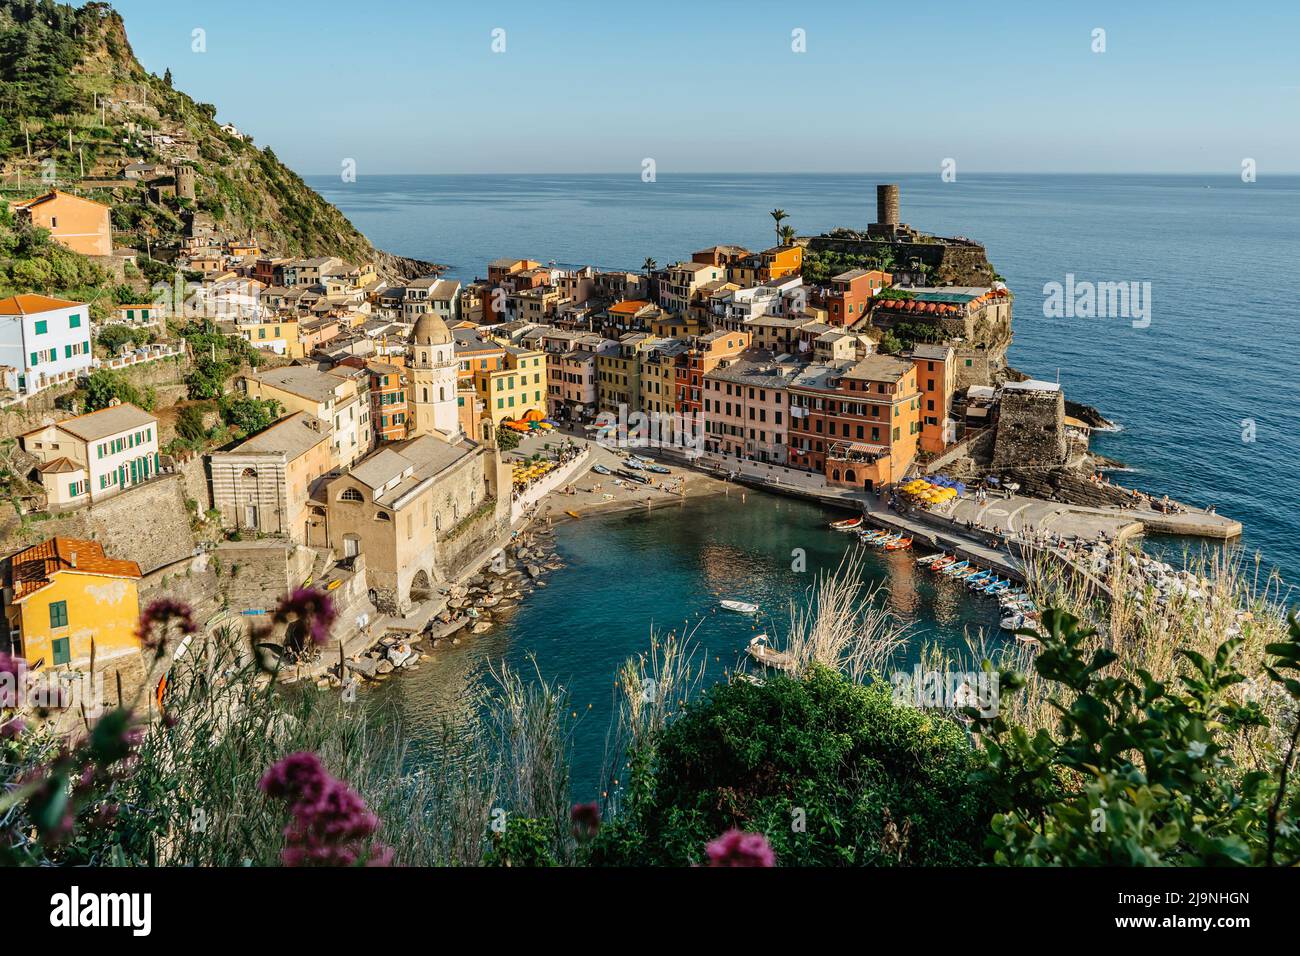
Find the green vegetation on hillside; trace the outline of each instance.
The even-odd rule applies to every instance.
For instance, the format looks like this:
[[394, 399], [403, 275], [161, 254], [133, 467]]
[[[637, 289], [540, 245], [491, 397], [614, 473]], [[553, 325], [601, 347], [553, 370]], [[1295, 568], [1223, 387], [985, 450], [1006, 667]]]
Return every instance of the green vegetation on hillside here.
[[[41, 191], [44, 162], [52, 159], [59, 186], [74, 189], [83, 167], [87, 176], [115, 178], [129, 162], [166, 162], [143, 135], [152, 130], [193, 142], [197, 200], [147, 201], [144, 190], [131, 183], [81, 192], [113, 206], [118, 245], [139, 248], [175, 245], [187, 211], [207, 213], [221, 229], [234, 236], [254, 235], [276, 253], [287, 255], [335, 255], [359, 261], [375, 259], [375, 251], [351, 223], [278, 160], [272, 151], [224, 133], [215, 121], [216, 107], [195, 101], [162, 78], [145, 71], [134, 58], [121, 17], [107, 3], [89, 3], [79, 8], [44, 0], [10, 0], [0, 7], [0, 163], [22, 176], [24, 195]], [[12, 194], [16, 176], [4, 180]]]

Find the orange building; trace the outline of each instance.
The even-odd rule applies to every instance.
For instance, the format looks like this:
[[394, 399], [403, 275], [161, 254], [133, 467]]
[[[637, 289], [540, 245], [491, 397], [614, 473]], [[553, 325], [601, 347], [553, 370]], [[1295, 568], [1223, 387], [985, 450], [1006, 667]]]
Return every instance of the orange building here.
[[794, 466], [822, 472], [830, 485], [870, 491], [893, 485], [903, 478], [917, 455], [920, 436], [920, 396], [915, 363], [884, 355], [872, 355], [860, 361], [810, 367], [790, 384], [791, 419], [789, 461]]
[[757, 254], [733, 261], [727, 265], [727, 279], [747, 289], [773, 280], [800, 274], [802, 269], [803, 247], [795, 245], [774, 247]]
[[955, 390], [956, 371], [953, 347], [940, 345], [920, 344], [913, 348], [910, 357], [916, 369], [918, 384], [921, 395], [921, 451], [937, 456], [957, 441], [956, 422], [950, 415]]
[[719, 330], [696, 338], [691, 348], [677, 355], [674, 368], [677, 400], [677, 412], [684, 416], [686, 430], [693, 436], [699, 436], [702, 431], [704, 377], [722, 364], [733, 360], [750, 346], [751, 334], [743, 331]]
[[847, 327], [866, 317], [872, 297], [892, 283], [892, 275], [883, 271], [855, 269], [834, 276], [831, 280], [831, 287], [825, 298], [828, 324], [840, 327]]
[[35, 226], [49, 230], [53, 239], [73, 251], [89, 256], [111, 256], [113, 251], [110, 208], [106, 205], [56, 190], [34, 198], [11, 202], [10, 209], [16, 218], [25, 219]]

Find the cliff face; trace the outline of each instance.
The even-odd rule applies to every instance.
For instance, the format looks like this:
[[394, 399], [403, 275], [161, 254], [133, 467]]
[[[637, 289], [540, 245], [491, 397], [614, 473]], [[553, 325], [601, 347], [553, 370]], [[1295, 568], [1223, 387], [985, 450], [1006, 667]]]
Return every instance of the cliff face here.
[[[57, 184], [112, 205], [118, 245], [166, 250], [178, 243], [187, 219], [195, 214], [210, 221], [217, 232], [232, 238], [256, 237], [267, 251], [288, 256], [336, 255], [352, 261], [369, 261], [403, 276], [429, 265], [380, 254], [344, 215], [318, 195], [268, 149], [223, 131], [215, 120], [216, 106], [197, 102], [171, 86], [170, 78], [149, 74], [134, 57], [121, 16], [106, 3], [90, 3], [78, 8], [43, 0], [8, 0], [0, 6], [0, 116], [0, 158], [8, 185], [20, 179], [34, 192], [54, 177]], [[165, 174], [177, 161], [194, 169], [194, 199], [157, 196], [141, 181], [121, 181], [123, 167], [138, 162], [161, 164]]]

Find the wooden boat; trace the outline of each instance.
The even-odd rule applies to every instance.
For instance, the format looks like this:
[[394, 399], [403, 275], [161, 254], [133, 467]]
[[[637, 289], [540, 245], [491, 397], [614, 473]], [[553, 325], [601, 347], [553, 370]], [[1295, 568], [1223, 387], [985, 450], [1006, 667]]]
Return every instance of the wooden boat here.
[[943, 571], [957, 562], [955, 556], [943, 556], [930, 565], [931, 571]]
[[645, 465], [645, 470], [658, 474], [670, 474], [671, 472], [669, 468], [658, 464]]
[[955, 576], [965, 569], [969, 567], [969, 561], [963, 561], [951, 563], [940, 569], [941, 573], [950, 576]]
[[863, 520], [862, 516], [831, 522], [830, 527], [835, 530], [842, 531], [851, 531], [860, 527]]
[[894, 534], [888, 534], [879, 538], [874, 539], [869, 543], [875, 547], [886, 547], [891, 543], [902, 540], [902, 534]]
[[592, 471], [602, 475], [608, 475], [612, 474], [609, 468], [599, 463], [597, 463], [592, 466]]
[[624, 460], [625, 468], [636, 470], [643, 470], [645, 466], [641, 461], [634, 456], [630, 456]]
[[571, 510], [566, 510], [565, 514], [576, 519], [580, 519], [581, 515], [575, 511]]
[[746, 651], [751, 658], [765, 666], [789, 672], [793, 672], [796, 662], [790, 653], [776, 650], [769, 646], [766, 634], [760, 634], [751, 639], [747, 646]]
[[965, 578], [968, 587], [974, 587], [977, 582], [984, 581], [986, 584], [991, 573], [987, 568], [983, 570], [979, 570]]
[[746, 602], [734, 600], [722, 600], [719, 605], [725, 610], [747, 615], [755, 615], [759, 610], [758, 606], [754, 604]]
[[890, 542], [885, 545], [885, 551], [900, 551], [909, 549], [912, 545], [913, 541], [912, 537], [905, 537]]
[[343, 583], [341, 579], [335, 579], [330, 581], [326, 587], [326, 591], [332, 591], [338, 588]]
[[945, 556], [943, 553], [931, 553], [931, 554], [919, 556], [915, 560], [918, 565], [932, 565], [941, 558]]
[[646, 476], [633, 471], [621, 470], [617, 473], [622, 478], [642, 484], [650, 484], [650, 479]]

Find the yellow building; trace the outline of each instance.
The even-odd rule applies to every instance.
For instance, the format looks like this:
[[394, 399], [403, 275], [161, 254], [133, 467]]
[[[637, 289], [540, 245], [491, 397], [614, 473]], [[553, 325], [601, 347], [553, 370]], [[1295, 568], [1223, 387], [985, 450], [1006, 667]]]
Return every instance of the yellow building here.
[[479, 400], [483, 402], [482, 415], [490, 417], [498, 425], [504, 420], [520, 418], [525, 412], [535, 409], [545, 413], [547, 409], [547, 367], [544, 352], [506, 345], [502, 367], [497, 370], [480, 369], [474, 373], [474, 384]]
[[139, 614], [138, 585], [142, 573], [136, 562], [106, 557], [101, 545], [94, 541], [56, 536], [10, 557], [6, 577], [9, 600], [5, 609], [11, 654], [25, 658], [30, 667], [79, 666], [90, 662], [92, 639], [97, 663], [138, 649], [137, 629]]
[[299, 336], [299, 324], [296, 317], [282, 317], [278, 316], [262, 321], [240, 321], [236, 327], [240, 336], [256, 348], [272, 351], [289, 358], [301, 358], [305, 356], [305, 350]]

